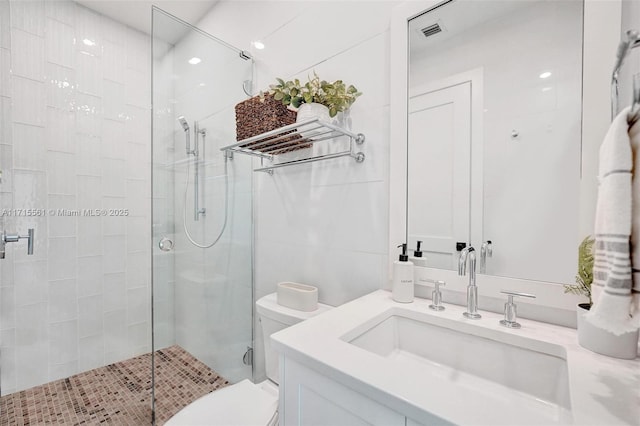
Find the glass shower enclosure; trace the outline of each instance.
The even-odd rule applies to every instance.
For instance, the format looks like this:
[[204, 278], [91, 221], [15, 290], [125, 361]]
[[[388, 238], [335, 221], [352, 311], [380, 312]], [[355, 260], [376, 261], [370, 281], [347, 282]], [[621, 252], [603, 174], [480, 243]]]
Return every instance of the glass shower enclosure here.
[[167, 419], [163, 405], [172, 403], [163, 399], [163, 388], [174, 386], [158, 367], [162, 351], [175, 350], [183, 351], [212, 370], [226, 382], [233, 383], [252, 376], [251, 360], [253, 295], [252, 284], [252, 173], [250, 158], [228, 156], [220, 148], [235, 141], [235, 105], [248, 97], [245, 91], [252, 81], [253, 61], [239, 50], [159, 9], [153, 8], [152, 62], [152, 284], [155, 416], [157, 423]]

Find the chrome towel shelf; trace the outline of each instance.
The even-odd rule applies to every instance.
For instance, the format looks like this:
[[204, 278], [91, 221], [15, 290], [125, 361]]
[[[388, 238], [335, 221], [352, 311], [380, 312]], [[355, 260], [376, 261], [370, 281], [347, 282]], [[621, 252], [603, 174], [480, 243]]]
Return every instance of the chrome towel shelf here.
[[[364, 162], [365, 154], [360, 151], [356, 152], [356, 145], [364, 144], [365, 136], [361, 133], [354, 133], [333, 124], [316, 119], [296, 123], [245, 139], [220, 149], [227, 153], [239, 153], [260, 157], [264, 167], [253, 170], [273, 173], [274, 169], [283, 167], [348, 156], [353, 157], [357, 163]], [[314, 154], [313, 145], [323, 141], [330, 147], [336, 146], [342, 148], [334, 152], [319, 154]], [[345, 143], [339, 141], [348, 138], [348, 150]]]

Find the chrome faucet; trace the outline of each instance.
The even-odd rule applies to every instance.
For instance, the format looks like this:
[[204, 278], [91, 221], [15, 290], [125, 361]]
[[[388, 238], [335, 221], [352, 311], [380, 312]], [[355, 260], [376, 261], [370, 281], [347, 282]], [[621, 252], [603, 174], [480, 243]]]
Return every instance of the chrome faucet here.
[[480, 319], [481, 315], [477, 313], [477, 297], [476, 274], [476, 259], [475, 250], [472, 246], [468, 246], [461, 251], [458, 266], [458, 275], [462, 276], [466, 275], [467, 263], [467, 259], [469, 259], [470, 266], [469, 279], [469, 283], [467, 287], [467, 311], [462, 314], [467, 318], [474, 319]]
[[483, 242], [481, 246], [480, 253], [480, 273], [486, 273], [486, 263], [487, 255], [489, 256], [487, 257], [492, 257], [492, 241], [490, 240], [486, 240], [488, 241]]

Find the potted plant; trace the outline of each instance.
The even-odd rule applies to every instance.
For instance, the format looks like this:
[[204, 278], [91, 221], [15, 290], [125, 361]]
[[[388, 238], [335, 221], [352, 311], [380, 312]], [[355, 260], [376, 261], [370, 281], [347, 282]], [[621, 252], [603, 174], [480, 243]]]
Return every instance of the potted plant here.
[[581, 346], [594, 352], [613, 357], [625, 359], [634, 359], [637, 354], [638, 331], [631, 333], [625, 333], [621, 335], [616, 335], [594, 325], [585, 318], [593, 304], [591, 287], [593, 282], [594, 250], [595, 239], [588, 235], [581, 243], [578, 250], [578, 269], [576, 277], [576, 283], [564, 286], [565, 292], [587, 297], [590, 302], [578, 304], [577, 313], [577, 322], [578, 342]]
[[347, 85], [341, 80], [337, 80], [331, 83], [321, 79], [314, 71], [313, 77], [303, 84], [297, 79], [286, 81], [277, 77], [277, 84], [270, 85], [269, 93], [277, 100], [281, 101], [284, 105], [297, 111], [297, 122], [305, 121], [316, 117], [323, 121], [328, 121], [339, 113], [347, 110], [361, 94], [353, 85]]
[[578, 250], [578, 270], [575, 278], [577, 283], [564, 286], [564, 292], [584, 296], [588, 298], [589, 303], [582, 303], [578, 304], [578, 308], [585, 311], [589, 311], [593, 302], [591, 292], [591, 286], [593, 282], [593, 277], [594, 255], [593, 249], [595, 241], [591, 236], [587, 236], [580, 244]]

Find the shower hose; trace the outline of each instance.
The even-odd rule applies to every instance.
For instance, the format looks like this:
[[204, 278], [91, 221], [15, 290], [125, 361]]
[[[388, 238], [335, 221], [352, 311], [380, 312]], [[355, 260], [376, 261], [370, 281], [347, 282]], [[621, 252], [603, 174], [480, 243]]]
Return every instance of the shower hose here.
[[[228, 169], [227, 165], [228, 159], [226, 153], [224, 156], [224, 169], [225, 191], [225, 196], [224, 221], [221, 229], [214, 241], [209, 244], [201, 244], [194, 240], [189, 231], [187, 225], [187, 195], [189, 183], [190, 171], [190, 161], [187, 162], [187, 173], [184, 194], [183, 217], [183, 228], [188, 239], [194, 246], [205, 249], [213, 247], [220, 239], [226, 229], [228, 212]], [[193, 161], [199, 161], [195, 156]]]

